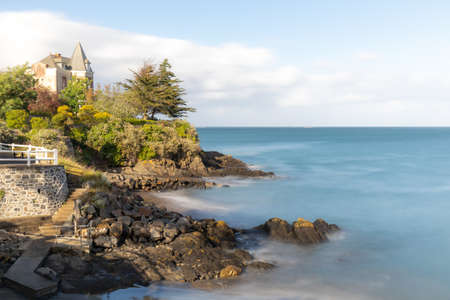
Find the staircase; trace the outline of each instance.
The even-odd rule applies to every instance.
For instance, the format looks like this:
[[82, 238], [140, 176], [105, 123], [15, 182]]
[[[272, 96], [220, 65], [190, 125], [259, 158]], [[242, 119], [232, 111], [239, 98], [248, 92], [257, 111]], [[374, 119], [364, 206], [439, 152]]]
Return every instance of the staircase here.
[[62, 231], [62, 227], [60, 226], [67, 225], [72, 225], [71, 220], [74, 209], [75, 201], [85, 192], [85, 188], [75, 188], [71, 193], [67, 200], [58, 210], [51, 218], [51, 222], [38, 227], [41, 235], [48, 236], [54, 236], [61, 235]]

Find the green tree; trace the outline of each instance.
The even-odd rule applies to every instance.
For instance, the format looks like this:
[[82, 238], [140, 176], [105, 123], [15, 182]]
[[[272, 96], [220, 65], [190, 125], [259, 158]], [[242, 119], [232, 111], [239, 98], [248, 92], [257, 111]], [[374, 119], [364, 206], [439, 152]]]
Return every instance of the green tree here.
[[22, 109], [18, 109], [14, 110], [11, 110], [6, 112], [6, 123], [8, 127], [18, 129], [26, 129], [28, 126], [28, 120], [29, 116], [28, 112]]
[[127, 79], [122, 85], [141, 106], [141, 114], [146, 118], [155, 119], [156, 114], [162, 114], [172, 118], [176, 118], [183, 117], [188, 111], [196, 111], [192, 108], [188, 107], [186, 103], [182, 98], [186, 91], [181, 86], [181, 81], [175, 76], [167, 59], [165, 59], [158, 68], [154, 65], [146, 63], [137, 71], [133, 71], [133, 79]]
[[81, 105], [85, 104], [87, 96], [88, 91], [90, 87], [90, 80], [87, 78], [83, 78], [73, 77], [68, 83], [66, 88], [61, 91], [61, 98], [65, 104], [69, 106], [73, 112], [78, 112]]
[[30, 67], [26, 64], [8, 68], [6, 71], [0, 72], [0, 117], [4, 119], [6, 112], [11, 110], [26, 109], [29, 103], [35, 100], [37, 94], [34, 88], [37, 81], [29, 71]]

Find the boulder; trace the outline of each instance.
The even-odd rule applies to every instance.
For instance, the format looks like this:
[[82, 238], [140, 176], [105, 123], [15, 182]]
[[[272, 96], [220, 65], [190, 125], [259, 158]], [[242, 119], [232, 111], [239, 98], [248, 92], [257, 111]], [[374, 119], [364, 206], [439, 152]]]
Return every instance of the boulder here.
[[236, 240], [234, 232], [224, 221], [218, 221], [207, 225], [207, 237], [215, 246], [222, 247], [230, 249], [236, 247]]
[[262, 227], [264, 231], [268, 234], [270, 238], [278, 240], [291, 241], [295, 240], [295, 235], [292, 229], [292, 226], [286, 221], [279, 218], [272, 218], [265, 222], [265, 223]]
[[238, 276], [242, 271], [242, 269], [236, 266], [232, 265], [228, 265], [220, 271], [219, 277], [222, 278], [229, 278]]
[[56, 281], [57, 279], [57, 274], [55, 271], [48, 267], [40, 267], [35, 270], [35, 273], [48, 279]]
[[327, 238], [325, 234], [322, 234], [315, 229], [314, 224], [302, 218], [298, 218], [298, 220], [294, 222], [293, 222], [292, 226], [298, 243], [303, 244], [311, 244], [318, 243], [323, 241], [327, 241]]

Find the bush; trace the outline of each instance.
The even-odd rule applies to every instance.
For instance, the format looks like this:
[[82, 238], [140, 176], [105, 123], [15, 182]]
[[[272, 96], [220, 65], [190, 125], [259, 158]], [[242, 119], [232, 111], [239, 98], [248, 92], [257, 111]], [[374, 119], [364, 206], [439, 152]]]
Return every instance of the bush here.
[[65, 136], [60, 130], [54, 129], [41, 129], [30, 136], [30, 142], [32, 145], [44, 147], [48, 149], [57, 149], [60, 155], [65, 156], [74, 156], [72, 142], [71, 144], [70, 139]]
[[157, 157], [157, 153], [156, 152], [151, 146], [144, 146], [138, 156], [139, 160], [150, 160]]
[[88, 126], [92, 126], [96, 124], [96, 120], [94, 116], [97, 112], [98, 113], [92, 105], [83, 105], [79, 110], [77, 116], [80, 122]]
[[74, 123], [73, 120], [73, 114], [70, 110], [70, 108], [66, 105], [62, 105], [57, 108], [57, 114], [55, 114], [52, 118], [52, 125], [58, 128], [63, 128], [67, 125], [71, 125]]
[[0, 122], [0, 142], [8, 144], [15, 143], [21, 144], [25, 143], [26, 139], [26, 137], [22, 135], [18, 132], [9, 128], [3, 123]]
[[87, 135], [86, 144], [93, 149], [99, 152], [100, 155], [105, 159], [112, 165], [116, 166], [120, 165], [123, 159], [118, 146], [119, 141], [118, 137], [119, 131], [123, 130], [120, 122], [109, 122], [107, 123], [101, 123], [94, 126], [88, 131]]
[[28, 123], [29, 113], [24, 110], [13, 110], [6, 112], [6, 122], [8, 127], [18, 129], [25, 129], [28, 127]]
[[72, 127], [70, 130], [70, 137], [74, 140], [80, 144], [84, 144], [86, 142], [87, 136], [87, 128], [83, 126], [79, 126], [81, 127]]
[[94, 119], [95, 117], [96, 122], [105, 122], [109, 120], [112, 116], [112, 115], [106, 112], [96, 112], [98, 113], [94, 114]]
[[46, 119], [38, 117], [34, 117], [30, 119], [31, 128], [34, 130], [46, 129], [49, 127], [49, 123], [48, 119]]

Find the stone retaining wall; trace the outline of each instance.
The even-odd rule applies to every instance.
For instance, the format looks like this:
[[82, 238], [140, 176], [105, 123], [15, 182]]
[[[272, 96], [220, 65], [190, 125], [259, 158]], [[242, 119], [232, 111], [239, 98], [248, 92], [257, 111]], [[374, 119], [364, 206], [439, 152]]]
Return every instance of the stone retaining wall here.
[[18, 166], [0, 166], [0, 197], [4, 194], [3, 198], [0, 201], [0, 218], [9, 217], [31, 216], [42, 215], [51, 215], [66, 201], [68, 194], [68, 188], [65, 169], [61, 166], [39, 165], [29, 166], [24, 165]]

